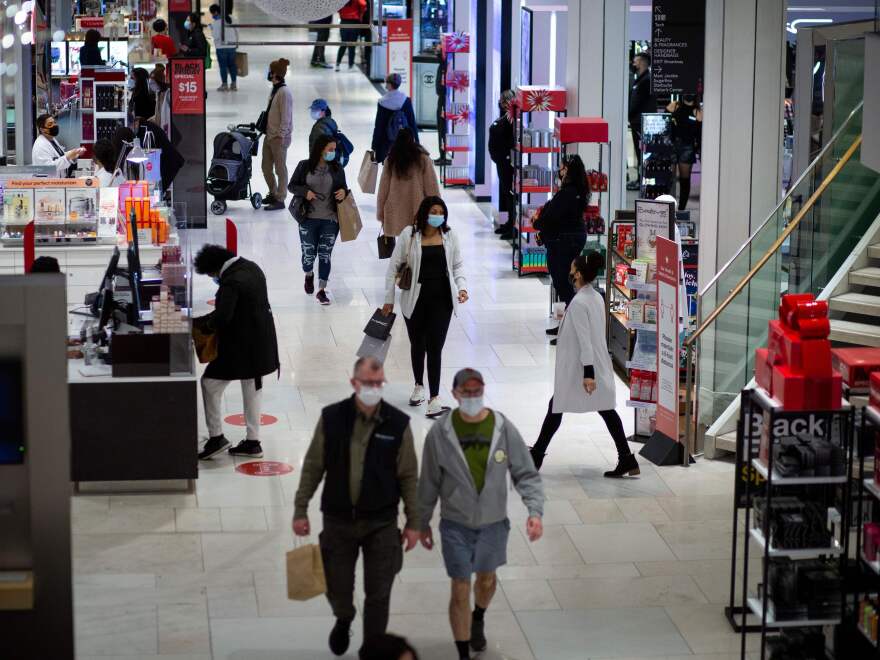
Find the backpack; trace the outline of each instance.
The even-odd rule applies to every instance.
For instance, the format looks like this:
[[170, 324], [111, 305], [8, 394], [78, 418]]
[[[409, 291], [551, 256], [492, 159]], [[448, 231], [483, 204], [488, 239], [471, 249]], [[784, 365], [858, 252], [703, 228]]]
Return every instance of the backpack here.
[[354, 145], [342, 132], [337, 130], [334, 137], [336, 142], [339, 162], [342, 167], [346, 166], [354, 149]]
[[410, 127], [402, 108], [394, 111], [389, 119], [386, 130], [388, 141], [393, 142], [396, 140], [398, 132], [404, 128]]

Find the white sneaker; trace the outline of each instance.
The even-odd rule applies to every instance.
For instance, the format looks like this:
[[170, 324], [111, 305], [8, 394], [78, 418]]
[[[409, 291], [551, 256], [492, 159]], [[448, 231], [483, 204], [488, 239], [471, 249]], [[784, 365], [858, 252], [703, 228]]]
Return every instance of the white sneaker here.
[[426, 417], [434, 419], [441, 416], [450, 410], [450, 407], [442, 405], [439, 396], [431, 398], [429, 401], [426, 412]]
[[425, 397], [424, 387], [421, 385], [415, 385], [414, 389], [410, 397], [409, 401], [409, 405], [414, 407], [420, 405], [424, 403]]

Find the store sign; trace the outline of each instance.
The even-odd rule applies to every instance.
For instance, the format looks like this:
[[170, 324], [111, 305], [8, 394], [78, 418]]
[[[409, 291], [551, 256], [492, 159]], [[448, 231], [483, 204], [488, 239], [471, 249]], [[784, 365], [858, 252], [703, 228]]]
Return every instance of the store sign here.
[[168, 0], [168, 12], [183, 12], [188, 13], [192, 11], [192, 7], [191, 0]]
[[75, 18], [75, 25], [78, 31], [86, 31], [90, 29], [95, 29], [100, 31], [104, 29], [104, 18], [102, 17], [83, 16]]
[[412, 19], [388, 19], [387, 24], [387, 74], [396, 73], [401, 76], [401, 88], [408, 89], [408, 96], [412, 97], [412, 62], [413, 28]]
[[679, 281], [679, 255], [677, 243], [664, 237], [658, 237], [656, 245], [657, 265], [657, 314], [658, 318], [657, 337], [657, 387], [658, 393], [656, 415], [656, 430], [673, 440], [679, 440], [679, 329], [678, 317]]
[[640, 200], [635, 201], [636, 223], [636, 246], [635, 257], [639, 259], [645, 259], [653, 263], [656, 259], [656, 246], [659, 238], [674, 239], [674, 203], [652, 200]]
[[172, 113], [176, 115], [203, 115], [205, 111], [204, 64], [203, 59], [170, 59], [171, 69]]
[[652, 0], [651, 82], [652, 93], [657, 95], [680, 94], [684, 93], [695, 94], [702, 92], [705, 39], [705, 0]]

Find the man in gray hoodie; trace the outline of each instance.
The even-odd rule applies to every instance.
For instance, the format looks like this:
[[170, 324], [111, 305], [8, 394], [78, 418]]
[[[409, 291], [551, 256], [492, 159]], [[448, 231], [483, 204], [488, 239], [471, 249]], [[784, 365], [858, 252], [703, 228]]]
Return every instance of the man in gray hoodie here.
[[[426, 436], [418, 489], [423, 546], [430, 550], [433, 546], [431, 521], [438, 497], [441, 503], [440, 531], [443, 557], [452, 585], [449, 619], [460, 659], [470, 658], [468, 646], [476, 652], [485, 650], [484, 616], [496, 589], [496, 569], [506, 563], [506, 550], [510, 526], [507, 516], [507, 474], [528, 510], [526, 530], [530, 541], [537, 541], [543, 533], [542, 519], [544, 498], [541, 480], [522, 437], [510, 421], [483, 405], [484, 379], [475, 369], [463, 369], [454, 376], [453, 393], [460, 406], [436, 423]], [[474, 586], [475, 609], [470, 611], [471, 578], [475, 572], [477, 577]]]

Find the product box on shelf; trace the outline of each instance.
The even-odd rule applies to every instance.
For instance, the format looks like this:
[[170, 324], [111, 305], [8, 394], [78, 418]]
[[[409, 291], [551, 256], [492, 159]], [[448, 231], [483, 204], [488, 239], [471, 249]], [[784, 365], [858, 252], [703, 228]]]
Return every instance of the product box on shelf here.
[[535, 85], [517, 87], [516, 93], [516, 105], [521, 112], [564, 111], [566, 107], [566, 90], [562, 87], [554, 87]]
[[442, 50], [444, 54], [463, 53], [468, 53], [470, 44], [469, 32], [450, 32], [443, 33], [441, 38]]
[[555, 122], [555, 131], [558, 141], [563, 144], [570, 143], [607, 143], [609, 139], [608, 121], [600, 117], [556, 117]]
[[864, 347], [855, 347], [853, 348], [835, 348], [831, 350], [832, 356], [832, 365], [834, 369], [840, 372], [844, 383], [851, 388], [868, 388], [871, 372], [880, 371], [880, 348]]
[[869, 385], [870, 405], [880, 410], [880, 371], [876, 372], [872, 372], [870, 376]]
[[863, 525], [864, 537], [863, 550], [866, 560], [873, 562], [878, 561], [878, 554], [880, 554], [880, 524], [873, 522], [868, 522]]

